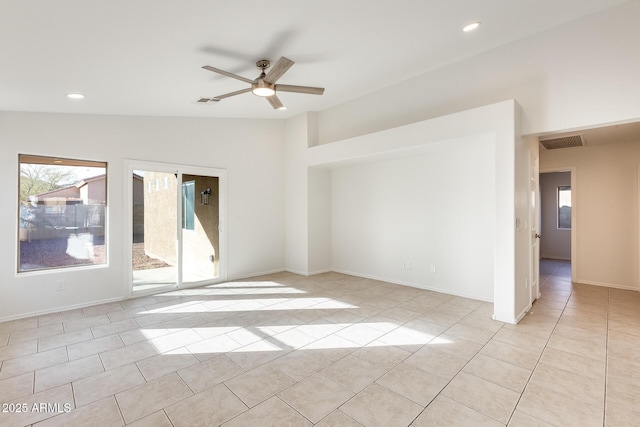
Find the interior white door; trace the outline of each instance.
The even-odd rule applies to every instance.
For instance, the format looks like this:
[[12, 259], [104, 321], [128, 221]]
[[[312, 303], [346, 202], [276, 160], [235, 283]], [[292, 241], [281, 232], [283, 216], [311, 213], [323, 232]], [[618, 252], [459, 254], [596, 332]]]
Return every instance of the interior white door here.
[[530, 276], [531, 280], [530, 293], [530, 304], [540, 297], [539, 284], [540, 273], [539, 271], [540, 263], [540, 242], [541, 234], [540, 219], [541, 215], [539, 177], [539, 158], [535, 155], [531, 155], [530, 180], [530, 216], [531, 247]]

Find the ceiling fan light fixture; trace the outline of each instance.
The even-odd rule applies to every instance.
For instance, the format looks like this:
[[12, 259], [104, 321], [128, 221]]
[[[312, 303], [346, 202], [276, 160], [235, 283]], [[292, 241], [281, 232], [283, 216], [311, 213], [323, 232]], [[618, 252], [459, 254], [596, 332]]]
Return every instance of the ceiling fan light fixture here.
[[463, 27], [462, 30], [464, 32], [470, 32], [475, 30], [480, 26], [480, 22], [473, 22]]
[[262, 79], [258, 79], [255, 83], [252, 84], [252, 93], [257, 96], [266, 97], [274, 95], [276, 91], [274, 85], [270, 83], [266, 82]]

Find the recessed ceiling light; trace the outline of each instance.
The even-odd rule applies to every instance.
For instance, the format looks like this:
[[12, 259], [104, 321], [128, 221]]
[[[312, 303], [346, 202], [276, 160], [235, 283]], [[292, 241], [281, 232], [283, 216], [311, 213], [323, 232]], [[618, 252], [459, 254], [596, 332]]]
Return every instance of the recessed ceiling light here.
[[66, 96], [71, 99], [83, 99], [84, 97], [84, 95], [79, 93], [70, 93], [66, 94]]
[[462, 31], [467, 32], [468, 32], [472, 31], [476, 29], [480, 26], [480, 22], [473, 22], [475, 23], [471, 23], [463, 27]]

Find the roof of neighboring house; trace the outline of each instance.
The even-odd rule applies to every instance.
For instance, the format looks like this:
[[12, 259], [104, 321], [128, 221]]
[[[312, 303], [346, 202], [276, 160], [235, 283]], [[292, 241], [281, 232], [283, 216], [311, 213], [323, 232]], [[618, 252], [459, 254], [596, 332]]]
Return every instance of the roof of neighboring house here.
[[77, 190], [91, 182], [97, 181], [101, 179], [105, 179], [106, 175], [102, 174], [91, 177], [85, 178], [81, 180], [74, 184], [58, 188], [44, 193], [36, 194], [35, 197], [42, 198], [46, 198], [47, 196], [51, 196], [58, 193], [68, 190]]
[[66, 190], [77, 190], [78, 188], [75, 184], [67, 186], [58, 188], [47, 192], [34, 195], [36, 197], [41, 198], [54, 195], [54, 194], [62, 192]]
[[102, 180], [106, 178], [106, 174], [102, 174], [91, 177], [85, 178], [84, 178], [74, 185], [78, 188], [84, 187], [83, 186], [96, 181]]

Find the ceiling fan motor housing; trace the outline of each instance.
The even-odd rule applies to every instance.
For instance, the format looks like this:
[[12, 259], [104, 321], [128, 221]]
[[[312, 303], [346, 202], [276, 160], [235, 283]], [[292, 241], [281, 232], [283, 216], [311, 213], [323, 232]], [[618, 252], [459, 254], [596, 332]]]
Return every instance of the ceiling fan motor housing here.
[[255, 95], [264, 97], [266, 96], [270, 96], [275, 94], [275, 85], [271, 83], [267, 82], [261, 77], [256, 80], [252, 85], [252, 93]]

